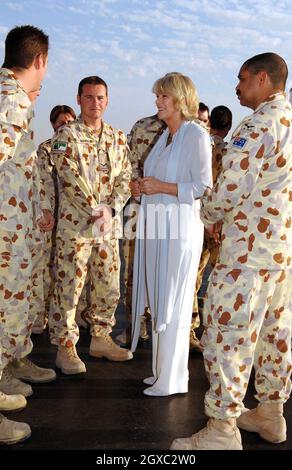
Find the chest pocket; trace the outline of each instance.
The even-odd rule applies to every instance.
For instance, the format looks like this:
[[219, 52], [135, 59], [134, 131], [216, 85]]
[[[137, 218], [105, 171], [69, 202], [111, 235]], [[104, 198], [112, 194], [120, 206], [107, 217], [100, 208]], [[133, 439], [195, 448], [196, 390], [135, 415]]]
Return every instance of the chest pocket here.
[[110, 178], [113, 179], [120, 174], [122, 167], [122, 155], [116, 149], [112, 148], [111, 148], [107, 150], [108, 157], [108, 161], [110, 166], [110, 174], [111, 172]]
[[97, 149], [97, 155], [98, 169], [101, 174], [101, 175], [105, 175], [109, 177], [110, 177], [111, 171], [111, 160], [108, 151], [103, 149]]

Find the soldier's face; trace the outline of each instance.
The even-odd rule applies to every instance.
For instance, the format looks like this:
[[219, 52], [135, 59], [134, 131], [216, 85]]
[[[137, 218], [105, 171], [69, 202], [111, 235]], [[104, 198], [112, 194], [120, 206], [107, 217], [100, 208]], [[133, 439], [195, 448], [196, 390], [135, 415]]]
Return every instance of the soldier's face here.
[[181, 115], [180, 111], [176, 109], [173, 98], [172, 96], [164, 94], [157, 94], [156, 97], [156, 101], [155, 101], [158, 111], [158, 117], [166, 123], [171, 119], [172, 119], [177, 113], [179, 117]]
[[241, 69], [238, 76], [239, 82], [236, 88], [236, 93], [239, 99], [242, 106], [246, 106], [255, 110], [258, 105], [259, 97], [261, 90], [260, 86], [261, 82], [260, 72], [259, 74], [254, 74], [250, 73], [247, 69]]
[[82, 94], [77, 96], [77, 103], [80, 105], [83, 118], [92, 120], [96, 119], [100, 119], [103, 115], [108, 103], [108, 99], [105, 86], [101, 84], [96, 85], [92, 84], [85, 84], [82, 89]]
[[54, 130], [56, 130], [63, 125], [64, 125], [72, 121], [74, 121], [74, 119], [72, 115], [68, 113], [61, 113], [58, 117], [54, 124], [53, 125]]
[[209, 124], [209, 118], [208, 111], [206, 110], [204, 111], [198, 111], [198, 119], [203, 122], [207, 125]]

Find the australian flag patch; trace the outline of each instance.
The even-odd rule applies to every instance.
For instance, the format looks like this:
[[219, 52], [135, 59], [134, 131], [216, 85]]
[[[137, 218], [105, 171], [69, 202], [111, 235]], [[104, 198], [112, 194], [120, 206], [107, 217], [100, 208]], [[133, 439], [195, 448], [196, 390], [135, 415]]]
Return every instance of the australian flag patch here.
[[247, 139], [239, 136], [235, 137], [232, 145], [240, 149], [243, 149], [247, 141]]

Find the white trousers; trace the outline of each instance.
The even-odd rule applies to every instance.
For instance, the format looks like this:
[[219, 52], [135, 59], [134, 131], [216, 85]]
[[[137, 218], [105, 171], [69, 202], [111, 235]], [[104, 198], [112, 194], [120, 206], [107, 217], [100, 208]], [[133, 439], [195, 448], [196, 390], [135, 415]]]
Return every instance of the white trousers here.
[[177, 323], [171, 322], [167, 327], [165, 331], [161, 333], [152, 332], [153, 351], [152, 364], [153, 375], [156, 379], [154, 386], [158, 390], [166, 394], [185, 393], [188, 391], [188, 385], [189, 375], [188, 368], [189, 346], [189, 336], [190, 328], [177, 329]]

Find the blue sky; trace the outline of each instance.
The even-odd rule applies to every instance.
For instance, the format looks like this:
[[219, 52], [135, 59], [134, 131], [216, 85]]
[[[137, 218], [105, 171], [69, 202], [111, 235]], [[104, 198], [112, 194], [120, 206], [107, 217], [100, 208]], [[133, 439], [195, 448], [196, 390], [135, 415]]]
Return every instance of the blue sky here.
[[[229, 106], [234, 116], [234, 126], [244, 115], [251, 113], [249, 109], [240, 107], [234, 91], [240, 66], [246, 59], [258, 53], [270, 51], [276, 52], [283, 56], [291, 69], [292, 47], [292, 9], [290, 1], [252, 0], [213, 0], [160, 0], [40, 0], [14, 1], [0, 0], [0, 60], [3, 61], [5, 35], [13, 26], [23, 24], [32, 24], [41, 28], [50, 36], [50, 51], [48, 73], [43, 83], [42, 94], [37, 101], [35, 126], [37, 143], [51, 136], [52, 132], [48, 119], [51, 108], [57, 104], [69, 104], [77, 111], [76, 94], [78, 83], [86, 75], [100, 75], [109, 84], [110, 104], [105, 116], [106, 121], [128, 132], [137, 119], [155, 112], [154, 98], [151, 89], [155, 80], [169, 71], [178, 71], [189, 75], [196, 84], [200, 99], [211, 107], [223, 104]], [[287, 88], [292, 87], [292, 79], [289, 75]]]

